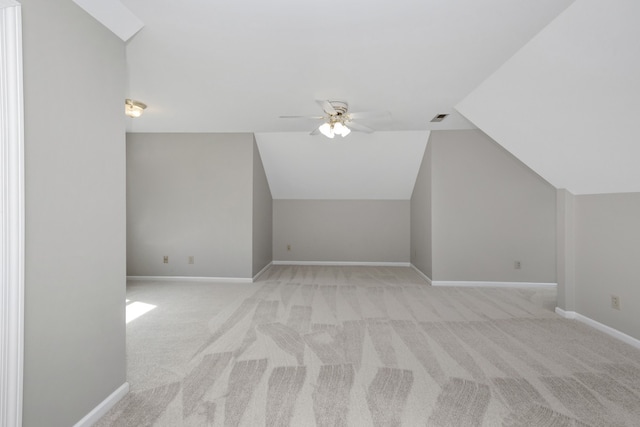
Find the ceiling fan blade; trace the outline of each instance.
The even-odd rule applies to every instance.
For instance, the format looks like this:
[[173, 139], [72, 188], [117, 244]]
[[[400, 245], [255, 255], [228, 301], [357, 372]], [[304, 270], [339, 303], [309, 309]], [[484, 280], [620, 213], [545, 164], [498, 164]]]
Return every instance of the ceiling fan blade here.
[[350, 118], [355, 120], [364, 119], [391, 119], [391, 113], [387, 111], [373, 111], [371, 112], [361, 112], [349, 113]]
[[350, 121], [346, 123], [346, 126], [352, 130], [357, 131], [368, 133], [373, 133], [374, 129], [364, 125]]
[[324, 112], [328, 114], [333, 115], [337, 114], [337, 112], [328, 100], [316, 100], [316, 102], [320, 105]]
[[310, 134], [311, 135], [316, 135], [320, 133], [319, 128], [320, 127], [316, 127]]
[[324, 116], [279, 116], [279, 118], [292, 119], [305, 119], [316, 120], [320, 120], [324, 119]]

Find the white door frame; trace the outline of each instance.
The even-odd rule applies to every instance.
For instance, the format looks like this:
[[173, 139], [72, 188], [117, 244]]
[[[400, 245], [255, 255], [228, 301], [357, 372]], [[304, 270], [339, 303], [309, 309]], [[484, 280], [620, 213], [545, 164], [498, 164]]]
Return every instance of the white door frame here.
[[24, 331], [24, 148], [22, 42], [21, 5], [17, 0], [0, 0], [0, 233], [1, 237], [0, 256], [0, 426], [17, 427], [22, 425]]

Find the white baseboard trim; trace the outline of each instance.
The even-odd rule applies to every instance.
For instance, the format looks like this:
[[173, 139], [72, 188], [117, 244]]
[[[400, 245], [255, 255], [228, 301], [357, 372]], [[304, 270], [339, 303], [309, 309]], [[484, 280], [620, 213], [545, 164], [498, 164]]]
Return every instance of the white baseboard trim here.
[[269, 262], [266, 266], [259, 271], [256, 275], [254, 275], [252, 280], [253, 282], [257, 281], [257, 279], [273, 265], [273, 262]]
[[117, 389], [84, 417], [73, 426], [75, 427], [89, 427], [93, 425], [129, 392], [129, 383], [127, 381]]
[[556, 314], [560, 315], [562, 317], [569, 319], [576, 319], [576, 315], [577, 313], [573, 311], [566, 311], [560, 308], [561, 307], [556, 307], [555, 310]]
[[413, 264], [411, 262], [410, 266], [430, 285], [432, 285], [432, 281], [431, 278], [430, 278], [420, 270]]
[[318, 266], [369, 266], [392, 267], [409, 267], [411, 263], [405, 262], [351, 262], [329, 261], [273, 261], [273, 265], [295, 265]]
[[259, 276], [263, 274], [266, 270], [274, 264], [271, 262], [251, 278], [242, 278], [220, 277], [202, 277], [180, 276], [127, 276], [127, 281], [175, 281], [198, 282], [221, 283], [252, 283], [256, 281]]
[[603, 324], [583, 315], [573, 311], [566, 311], [556, 306], [555, 312], [562, 317], [569, 319], [574, 319], [594, 328], [630, 345], [636, 348], [640, 349], [640, 340], [630, 336], [618, 330]]
[[127, 281], [172, 281], [195, 282], [224, 283], [253, 283], [253, 278], [240, 278], [218, 277], [201, 277], [179, 276], [127, 276]]
[[543, 287], [545, 288], [556, 287], [558, 283], [532, 282], [499, 282], [477, 281], [432, 281], [432, 286], [449, 287], [495, 287], [502, 288]]

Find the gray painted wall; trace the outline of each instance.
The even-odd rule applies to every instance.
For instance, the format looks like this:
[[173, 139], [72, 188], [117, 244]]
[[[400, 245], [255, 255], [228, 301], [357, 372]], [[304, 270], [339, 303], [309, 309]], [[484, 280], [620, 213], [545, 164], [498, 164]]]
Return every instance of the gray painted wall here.
[[24, 399], [23, 426], [72, 426], [126, 381], [125, 356], [125, 117], [123, 113], [125, 82], [125, 46], [121, 41], [73, 3], [66, 0], [21, 0], [23, 17], [25, 121], [26, 221]]
[[428, 142], [417, 177], [410, 203], [410, 208], [411, 256], [411, 263], [428, 277], [432, 278], [432, 215], [431, 190], [432, 186], [431, 177], [431, 145]]
[[254, 276], [272, 261], [272, 252], [273, 240], [272, 236], [273, 224], [273, 216], [272, 197], [260, 154], [254, 136], [253, 143], [253, 244], [252, 267], [252, 275]]
[[[640, 211], [640, 193], [585, 195], [575, 196], [575, 242], [576, 264], [576, 312], [614, 328], [640, 340], [640, 323], [637, 316], [640, 311], [640, 280], [638, 274], [637, 265], [640, 258], [640, 229], [639, 225]], [[610, 299], [611, 295], [617, 295], [620, 299], [621, 310], [612, 309]]]
[[[253, 162], [254, 139], [251, 133], [208, 134], [196, 133], [129, 133], [127, 137], [127, 274], [133, 276], [175, 276], [248, 278], [252, 276], [253, 176], [254, 167]], [[188, 265], [188, 256], [194, 256], [195, 264]], [[169, 263], [163, 264], [164, 255], [169, 256]]]
[[[556, 282], [556, 189], [549, 184], [479, 130], [435, 131], [431, 133], [429, 144], [432, 150], [432, 216], [433, 280], [448, 281]], [[521, 261], [521, 269], [514, 269], [514, 261]]]
[[575, 204], [575, 196], [564, 189], [558, 189], [556, 198], [557, 212], [557, 263], [557, 306], [564, 310], [571, 311], [575, 311]]
[[[332, 200], [273, 200], [273, 259], [280, 261], [374, 262], [409, 262], [410, 234], [410, 201]], [[291, 250], [287, 252], [287, 245], [291, 245]]]

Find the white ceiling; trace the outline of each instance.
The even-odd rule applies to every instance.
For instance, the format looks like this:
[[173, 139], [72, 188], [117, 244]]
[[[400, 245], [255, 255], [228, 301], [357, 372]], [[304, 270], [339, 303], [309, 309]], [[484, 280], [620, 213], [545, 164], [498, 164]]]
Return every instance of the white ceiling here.
[[[423, 144], [426, 130], [475, 128], [453, 108], [568, 6], [574, 0], [397, 0], [393, 2], [374, 2], [362, 0], [328, 0], [316, 2], [293, 0], [241, 0], [237, 1], [203, 0], [108, 0], [125, 4], [146, 26], [127, 42], [128, 96], [146, 103], [149, 107], [141, 118], [129, 121], [129, 132], [256, 132], [271, 188], [275, 198], [378, 198], [401, 199], [410, 197], [422, 154], [414, 150]], [[321, 112], [315, 99], [343, 100], [350, 103], [351, 111], [390, 111], [391, 120], [363, 122], [381, 132], [370, 135], [351, 135], [341, 142], [352, 144], [338, 150], [323, 136], [308, 137], [304, 134], [319, 124], [308, 120], [280, 119], [279, 115], [316, 115]], [[360, 171], [343, 175], [339, 181], [317, 171], [334, 170], [337, 162], [344, 171]], [[393, 181], [374, 190], [372, 184], [381, 175]], [[440, 124], [428, 122], [438, 113], [452, 114]], [[372, 147], [385, 152], [384, 158], [372, 157]], [[291, 166], [291, 158], [302, 163], [305, 168]], [[407, 153], [416, 157], [408, 163]]]
[[272, 193], [273, 199], [367, 199], [376, 200], [387, 199], [410, 200], [429, 135], [429, 131], [403, 131], [387, 132], [381, 131], [370, 135], [354, 132], [345, 138], [337, 137], [331, 140], [327, 139], [322, 136], [314, 137], [305, 132], [257, 133], [256, 138]]
[[124, 41], [128, 40], [140, 30], [145, 24], [120, 2], [120, 0], [102, 0], [98, 1], [92, 0], [72, 0], [79, 6]]
[[428, 123], [436, 114], [453, 112], [452, 108], [570, 4], [572, 0], [397, 0], [393, 1], [345, 0], [304, 1], [294, 0], [241, 0], [237, 1], [203, 0], [160, 1], [156, 0], [121, 0], [146, 25], [127, 45], [129, 95], [150, 105], [143, 117], [131, 123], [131, 131], [140, 132], [280, 132], [309, 130], [309, 122], [279, 119], [280, 115], [307, 115], [320, 113], [315, 98], [348, 101], [354, 111], [386, 110], [391, 112], [393, 120], [377, 125], [378, 130], [414, 130], [468, 128], [474, 127], [460, 116], [449, 118], [437, 127]]
[[490, 136], [556, 187], [565, 188], [575, 194], [640, 192], [640, 51], [640, 2], [636, 0], [578, 0], [456, 107]]

